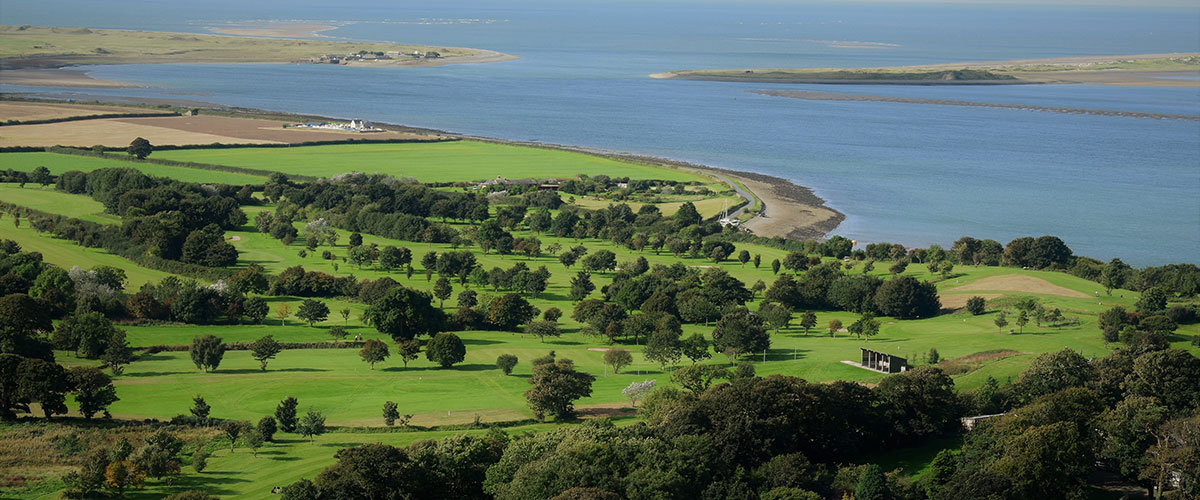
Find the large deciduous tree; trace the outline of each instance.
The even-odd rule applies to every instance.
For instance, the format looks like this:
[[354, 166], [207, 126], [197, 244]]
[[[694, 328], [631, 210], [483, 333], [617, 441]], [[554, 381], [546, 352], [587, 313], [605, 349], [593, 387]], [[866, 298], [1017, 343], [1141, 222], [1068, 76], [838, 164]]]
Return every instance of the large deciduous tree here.
[[458, 336], [451, 333], [439, 333], [432, 338], [426, 346], [426, 356], [429, 361], [439, 364], [443, 368], [447, 368], [464, 360], [466, 351], [465, 346], [462, 341]]
[[558, 420], [565, 420], [574, 416], [573, 402], [577, 399], [591, 395], [591, 387], [596, 377], [584, 372], [576, 371], [573, 363], [568, 359], [555, 360], [551, 358], [546, 362], [536, 364], [533, 368], [533, 374], [529, 380], [533, 386], [525, 392], [525, 396], [536, 416], [541, 419], [548, 415]]
[[365, 315], [381, 333], [387, 334], [397, 341], [410, 340], [421, 334], [431, 334], [440, 330], [445, 320], [445, 313], [431, 305], [432, 298], [429, 294], [406, 287], [395, 287], [368, 308]]
[[225, 346], [220, 338], [210, 334], [207, 334], [202, 336], [194, 338], [190, 351], [191, 359], [198, 369], [202, 369], [206, 372], [215, 371], [222, 360], [225, 350]]

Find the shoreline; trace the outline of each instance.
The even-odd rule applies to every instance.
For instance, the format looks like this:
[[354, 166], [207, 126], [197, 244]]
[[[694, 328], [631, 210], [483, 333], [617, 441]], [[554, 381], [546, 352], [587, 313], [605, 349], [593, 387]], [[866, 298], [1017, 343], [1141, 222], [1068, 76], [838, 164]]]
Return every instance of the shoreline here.
[[[606, 149], [538, 142], [510, 140], [462, 134], [447, 133], [450, 137], [526, 147], [535, 147], [567, 151], [666, 168], [677, 168], [696, 171], [710, 175], [727, 176], [742, 184], [748, 192], [762, 204], [761, 212], [742, 223], [741, 227], [749, 228], [755, 235], [769, 238], [778, 237], [796, 240], [808, 240], [824, 238], [837, 228], [846, 218], [845, 214], [827, 205], [827, 201], [815, 194], [812, 188], [802, 186], [784, 178], [753, 172], [735, 170], [642, 154], [616, 151]], [[731, 216], [754, 205], [754, 200], [748, 200], [745, 206], [733, 212]], [[728, 184], [736, 191], [741, 191], [726, 179], [717, 179]]]
[[[471, 140], [516, 146], [560, 150], [665, 168], [690, 170], [716, 177], [737, 192], [743, 191], [737, 185], [720, 176], [726, 176], [741, 184], [752, 197], [736, 214], [754, 205], [756, 198], [761, 204], [760, 213], [741, 224], [756, 235], [769, 238], [778, 237], [796, 240], [819, 239], [826, 236], [839, 226], [846, 216], [828, 205], [808, 187], [802, 186], [783, 178], [759, 173], [735, 170], [648, 155], [580, 146], [514, 140], [458, 133], [435, 129], [380, 122], [375, 122], [376, 126], [391, 131], [454, 139]], [[241, 108], [206, 102], [186, 101], [185, 107], [200, 107], [248, 118], [294, 121], [315, 120], [338, 121], [342, 118], [256, 109]], [[162, 99], [110, 96], [93, 96], [106, 99], [123, 99], [125, 104], [147, 103], [164, 104], [168, 101]], [[53, 103], [57, 100], [46, 98], [41, 100]], [[123, 101], [107, 101], [119, 105]]]
[[[864, 85], [906, 85], [929, 86], [1063, 84], [1087, 84], [1121, 86], [1200, 87], [1200, 80], [1189, 78], [1171, 78], [1180, 76], [1200, 77], [1200, 53], [1183, 52], [1177, 53], [1066, 57], [860, 68], [765, 68], [678, 70], [649, 74], [650, 79], [780, 84]], [[942, 78], [924, 78], [927, 74], [945, 72]]]

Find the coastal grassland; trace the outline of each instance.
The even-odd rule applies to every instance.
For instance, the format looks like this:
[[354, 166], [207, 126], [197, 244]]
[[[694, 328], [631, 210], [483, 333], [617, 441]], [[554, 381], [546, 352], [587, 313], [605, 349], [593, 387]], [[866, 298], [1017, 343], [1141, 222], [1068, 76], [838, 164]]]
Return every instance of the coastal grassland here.
[[20, 153], [0, 153], [0, 163], [7, 168], [28, 172], [39, 166], [46, 166], [54, 176], [67, 171], [75, 170], [87, 172], [103, 168], [134, 168], [150, 176], [165, 177], [186, 182], [231, 184], [235, 185], [252, 184], [263, 184], [265, 177], [241, 173], [164, 165], [120, 159], [120, 155], [110, 154], [104, 158], [67, 154], [44, 152], [22, 152]]
[[301, 40], [125, 30], [19, 26], [0, 26], [0, 59], [9, 64], [60, 66], [87, 64], [206, 63], [284, 63], [309, 59], [326, 54], [347, 54], [361, 51], [376, 52], [398, 51], [403, 53], [437, 51], [445, 58], [475, 55], [478, 51], [461, 48], [419, 45]]
[[44, 187], [31, 183], [27, 183], [24, 188], [15, 183], [0, 183], [0, 200], [22, 206], [49, 213], [53, 213], [102, 224], [120, 224], [120, 217], [104, 213], [104, 206], [90, 197], [70, 194], [54, 190], [53, 186]]
[[562, 193], [564, 201], [572, 200], [575, 206], [593, 210], [605, 208], [611, 204], [626, 203], [635, 214], [642, 206], [650, 204], [658, 207], [663, 216], [673, 216], [685, 202], [690, 201], [701, 215], [706, 218], [719, 216], [724, 208], [731, 207], [743, 202], [742, 198], [735, 193], [725, 184], [713, 184], [708, 186], [715, 193], [708, 195], [661, 196], [662, 202], [648, 203], [633, 201], [621, 201], [585, 196], [579, 196]]
[[156, 153], [156, 157], [174, 160], [234, 166], [311, 176], [331, 176], [348, 172], [382, 173], [398, 177], [411, 177], [423, 182], [481, 181], [501, 176], [511, 179], [530, 178], [572, 178], [581, 174], [679, 181], [711, 182], [710, 178], [700, 174], [682, 170], [623, 162], [583, 153], [466, 140], [434, 143], [368, 144], [313, 146], [286, 148], [248, 148], [175, 150]]

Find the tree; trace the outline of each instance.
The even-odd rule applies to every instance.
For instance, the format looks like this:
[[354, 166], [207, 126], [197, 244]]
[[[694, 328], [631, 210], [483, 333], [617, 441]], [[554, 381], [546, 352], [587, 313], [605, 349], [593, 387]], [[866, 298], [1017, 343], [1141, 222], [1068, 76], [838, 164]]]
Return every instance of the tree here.
[[561, 335], [561, 332], [556, 323], [548, 320], [530, 322], [526, 328], [527, 332], [537, 336], [540, 342], [544, 342], [544, 336], [551, 336], [556, 337]]
[[817, 322], [817, 318], [814, 312], [808, 311], [801, 315], [801, 321], [800, 326], [804, 328], [805, 336], [807, 336], [810, 329], [816, 326]]
[[70, 384], [74, 389], [76, 401], [79, 405], [79, 411], [89, 420], [94, 414], [105, 411], [109, 405], [119, 400], [111, 379], [98, 368], [77, 366], [71, 368], [68, 372], [70, 379]]
[[893, 263], [889, 268], [889, 272], [894, 275], [898, 275], [904, 272], [908, 265], [909, 261], [905, 259], [900, 259]]
[[384, 342], [373, 339], [368, 339], [359, 353], [361, 358], [370, 365], [372, 371], [375, 363], [384, 361], [390, 355], [388, 347]]
[[1009, 324], [1007, 320], [1005, 311], [1000, 311], [999, 313], [993, 321], [1000, 331], [1000, 333], [1003, 333], [1003, 329]]
[[180, 463], [178, 456], [183, 446], [183, 442], [178, 438], [166, 430], [159, 430], [153, 434], [131, 455], [130, 460], [138, 470], [149, 476], [161, 479], [167, 476], [173, 476], [180, 473]]
[[766, 351], [770, 345], [770, 338], [760, 316], [750, 314], [743, 307], [724, 315], [717, 322], [712, 334], [713, 339], [712, 344], [714, 349], [723, 352], [730, 349], [734, 358], [743, 353]]
[[147, 139], [140, 137], [136, 137], [130, 144], [127, 149], [128, 154], [140, 160], [149, 156], [153, 150], [152, 144]]
[[1167, 292], [1165, 288], [1158, 286], [1154, 286], [1142, 292], [1135, 305], [1137, 311], [1143, 315], [1149, 316], [1162, 313], [1166, 309], [1167, 296]]
[[886, 480], [879, 466], [874, 464], [869, 464], [864, 470], [860, 477], [859, 481], [854, 493], [855, 500], [887, 500], [891, 498], [890, 493], [887, 488]]
[[275, 418], [271, 416], [265, 416], [257, 422], [256, 431], [265, 440], [269, 442], [273, 441], [273, 437], [277, 431], [277, 424]]
[[591, 387], [596, 378], [588, 373], [576, 371], [570, 359], [552, 359], [547, 362], [533, 366], [533, 373], [529, 381], [532, 386], [524, 394], [535, 415], [539, 420], [548, 415], [558, 420], [564, 420], [574, 416], [574, 400], [591, 395]]
[[407, 341], [402, 341], [397, 344], [397, 352], [402, 362], [405, 369], [407, 368], [407, 363], [417, 359], [420, 352], [420, 343], [415, 340], [405, 340]]
[[310, 438], [310, 444], [314, 441], [315, 436], [323, 434], [326, 430], [325, 425], [325, 418], [322, 413], [314, 409], [309, 409], [306, 413], [300, 420], [297, 425], [297, 430], [302, 436]]
[[391, 401], [386, 401], [383, 406], [382, 414], [386, 426], [390, 427], [394, 425], [395, 420], [399, 418], [398, 407], [396, 403]]
[[[646, 359], [659, 363], [661, 369], [665, 371], [667, 366], [676, 364], [683, 354], [683, 344], [680, 339], [680, 330], [669, 328], [658, 328], [648, 335], [646, 347], [642, 354]], [[664, 319], [675, 319], [665, 315], [660, 321]], [[678, 320], [674, 321], [678, 324]]]
[[439, 364], [443, 368], [447, 368], [464, 360], [466, 351], [465, 346], [462, 341], [458, 336], [451, 333], [439, 333], [432, 338], [426, 347], [426, 356], [429, 361]]
[[842, 322], [839, 319], [829, 320], [828, 326], [828, 330], [830, 334], [830, 337], [835, 337], [836, 332], [840, 331], [843, 326]]
[[346, 338], [348, 336], [348, 332], [344, 327], [335, 325], [330, 328], [328, 332], [330, 336], [334, 339], [335, 343], [339, 340]]
[[1129, 266], [1119, 259], [1115, 258], [1105, 265], [1101, 272], [1100, 282], [1105, 288], [1107, 293], [1110, 295], [1112, 290], [1122, 288], [1126, 285], [1127, 280], [1132, 270]]
[[118, 330], [110, 337], [103, 353], [100, 358], [104, 366], [109, 368], [112, 372], [114, 376], [119, 376], [124, 370], [124, 365], [131, 363], [133, 360], [132, 348], [127, 343], [124, 330]]
[[741, 263], [742, 267], [751, 260], [750, 253], [746, 250], [742, 249], [744, 250], [740, 250], [737, 256], [738, 261]]
[[202, 421], [206, 421], [208, 420], [211, 408], [205, 401], [203, 397], [198, 395], [193, 398], [193, 406], [189, 411], [193, 416]]
[[439, 299], [440, 302], [439, 307], [444, 307], [444, 301], [452, 295], [452, 287], [448, 279], [443, 277], [438, 279], [435, 284], [433, 290], [434, 296]]
[[278, 405], [274, 415], [279, 424], [279, 428], [285, 432], [295, 432], [297, 423], [297, 412], [298, 402], [296, 398], [289, 396]]
[[673, 372], [670, 377], [671, 381], [684, 388], [689, 390], [698, 395], [702, 393], [708, 389], [714, 380], [719, 379], [728, 379], [730, 376], [729, 370], [724, 367], [716, 365], [695, 364], [690, 366], [686, 366]]
[[940, 360], [940, 355], [936, 349], [937, 348], [931, 348], [927, 356], [928, 363], [932, 365], [933, 364], [938, 364]]
[[1019, 328], [1019, 333], [1023, 333], [1023, 328], [1029, 321], [1028, 313], [1024, 310], [1021, 310], [1017, 316], [1016, 323]]
[[217, 369], [224, 355], [225, 349], [222, 339], [211, 334], [207, 334], [200, 337], [194, 337], [190, 352], [191, 358], [197, 369], [203, 369], [206, 373]]
[[848, 327], [849, 333], [854, 333], [857, 338], [867, 337], [868, 342], [870, 337], [878, 334], [880, 326], [880, 322], [874, 318], [874, 315], [868, 312], [863, 314], [862, 316]]
[[982, 314], [985, 312], [986, 302], [984, 298], [980, 296], [972, 296], [967, 300], [966, 307], [967, 311], [972, 315], [977, 316]]
[[44, 187], [53, 182], [53, 177], [47, 167], [43, 166], [37, 166], [31, 173], [28, 181], [36, 183]]
[[513, 369], [518, 362], [518, 357], [510, 354], [502, 354], [497, 358], [496, 365], [502, 371], [505, 376], [510, 375]]
[[693, 335], [682, 341], [681, 348], [681, 354], [692, 361], [693, 365], [700, 361], [706, 360], [711, 358], [711, 354], [709, 351], [709, 343], [701, 333], [694, 333]]
[[[257, 458], [257, 452], [263, 445], [266, 439], [254, 428], [248, 426], [246, 434], [246, 445], [251, 448], [254, 458]], [[209, 497], [214, 499], [216, 497]]]
[[771, 303], [762, 304], [757, 314], [762, 317], [767, 324], [771, 326], [776, 334], [778, 333], [781, 328], [786, 328], [790, 323], [794, 311], [788, 306]]
[[879, 286], [875, 294], [875, 302], [881, 314], [903, 319], [926, 318], [936, 316], [941, 306], [937, 293], [936, 286], [928, 282], [921, 282], [910, 276], [897, 276]]
[[774, 275], [778, 275], [779, 271], [781, 267], [781, 263], [779, 259], [774, 259], [771, 263], [771, 267]]
[[568, 296], [571, 301], [578, 302], [584, 299], [595, 289], [595, 285], [591, 281], [589, 272], [584, 271], [580, 271], [571, 280], [571, 286]]
[[640, 382], [631, 382], [629, 386], [622, 390], [622, 394], [626, 396], [631, 402], [631, 406], [636, 407], [636, 401], [643, 399], [648, 395], [653, 392], [657, 381], [650, 379]]
[[619, 373], [620, 369], [632, 363], [632, 356], [628, 350], [621, 348], [610, 348], [603, 356], [604, 361], [607, 365], [611, 366], [615, 374]]
[[405, 287], [399, 286], [391, 289], [379, 300], [367, 308], [365, 315], [374, 325], [379, 332], [389, 335], [397, 341], [413, 339], [416, 335], [433, 333], [439, 330], [444, 322], [444, 314], [440, 309], [432, 307], [430, 294]]
[[145, 474], [138, 471], [130, 461], [124, 460], [110, 463], [106, 468], [105, 473], [105, 485], [109, 487], [117, 490], [118, 497], [123, 497], [123, 493], [126, 488], [135, 487], [140, 487], [144, 484]]
[[281, 345], [273, 339], [273, 335], [267, 335], [253, 342], [250, 347], [253, 358], [260, 362], [262, 371], [266, 371], [267, 364], [269, 360], [274, 359], [277, 354], [282, 351]]
[[305, 299], [296, 312], [297, 317], [309, 323], [310, 327], [314, 326], [315, 322], [325, 321], [330, 313], [328, 306], [324, 303], [320, 301], [312, 299]]
[[492, 300], [487, 311], [487, 321], [499, 329], [506, 331], [515, 331], [519, 325], [527, 323], [537, 316], [537, 310], [526, 299], [515, 293], [509, 293]]
[[276, 309], [276, 314], [281, 322], [281, 326], [285, 326], [285, 319], [290, 315], [291, 311], [290, 305], [285, 303], [286, 304], [280, 304]]
[[586, 271], [595, 272], [610, 270], [616, 268], [616, 256], [612, 251], [601, 249], [584, 257], [582, 265]]
[[473, 290], [464, 290], [457, 295], [457, 305], [461, 308], [472, 308], [476, 306], [478, 302], [477, 296], [477, 292]]
[[255, 296], [257, 297], [248, 297], [243, 303], [243, 313], [256, 324], [260, 324], [269, 312], [269, 306], [264, 298]]
[[55, 327], [52, 337], [55, 348], [63, 350], [72, 350], [86, 358], [95, 359], [101, 356], [107, 347], [110, 340], [118, 331], [104, 314], [99, 312], [90, 312], [68, 316]]
[[232, 453], [239, 436], [252, 429], [248, 422], [229, 420], [222, 425], [222, 430], [223, 432], [229, 440], [231, 452]]

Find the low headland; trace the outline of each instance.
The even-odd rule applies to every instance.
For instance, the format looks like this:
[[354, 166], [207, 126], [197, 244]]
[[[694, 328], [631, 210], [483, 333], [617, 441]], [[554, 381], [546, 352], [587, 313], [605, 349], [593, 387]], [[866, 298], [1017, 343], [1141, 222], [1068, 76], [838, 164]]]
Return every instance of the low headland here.
[[1034, 59], [868, 68], [717, 69], [711, 70], [679, 70], [649, 75], [653, 78], [668, 79], [767, 83], [818, 84], [930, 85], [990, 85], [1079, 83], [1130, 86], [1200, 86], [1200, 80], [1174, 77], [1200, 76], [1200, 53], [1173, 53], [1169, 54], [1153, 54]]
[[92, 79], [78, 70], [58, 69], [82, 65], [139, 64], [220, 64], [241, 63], [270, 64], [333, 64], [351, 66], [398, 67], [494, 62], [517, 59], [513, 56], [485, 49], [388, 43], [331, 41], [280, 37], [285, 35], [306, 36], [314, 28], [298, 29], [273, 28], [272, 36], [241, 36], [103, 29], [23, 26], [0, 26], [0, 83], [26, 85], [86, 87], [119, 87], [132, 85]]
[[[86, 149], [96, 145], [115, 147], [126, 145], [131, 136], [145, 137], [153, 143], [190, 146], [218, 143], [226, 146], [364, 142], [431, 142], [465, 140], [564, 151], [659, 168], [695, 172], [730, 186], [744, 202], [728, 205], [729, 216], [758, 236], [800, 240], [821, 238], [833, 231], [845, 218], [844, 214], [830, 207], [810, 189], [778, 177], [649, 156], [593, 148], [481, 137], [438, 130], [375, 122], [374, 126], [383, 131], [367, 134], [318, 129], [282, 128], [283, 123], [315, 121], [336, 122], [336, 118], [212, 105], [193, 111], [196, 102], [170, 104], [93, 102], [56, 103], [37, 99], [23, 100], [16, 96], [0, 101], [0, 123], [4, 123], [0, 147], [47, 147], [59, 145]], [[160, 114], [166, 109], [179, 113], [166, 116], [145, 116], [150, 110]], [[117, 116], [123, 108], [129, 116]]]

